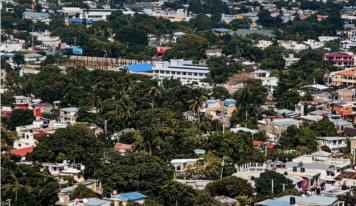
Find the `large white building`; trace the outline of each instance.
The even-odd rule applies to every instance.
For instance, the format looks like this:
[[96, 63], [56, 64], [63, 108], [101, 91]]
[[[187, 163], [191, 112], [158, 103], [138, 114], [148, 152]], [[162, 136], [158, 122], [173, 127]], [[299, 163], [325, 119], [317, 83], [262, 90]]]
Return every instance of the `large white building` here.
[[9, 44], [5, 43], [4, 45], [4, 43], [0, 45], [0, 51], [4, 51], [5, 53], [18, 51], [22, 51], [22, 44]]
[[82, 9], [78, 7], [63, 7], [62, 10], [63, 15], [66, 22], [73, 20], [73, 19], [80, 20], [86, 19], [88, 21], [106, 21], [108, 17], [109, 16], [110, 16], [112, 12], [117, 11], [117, 9], [89, 9], [89, 11], [85, 10], [87, 9]]
[[159, 79], [170, 78], [172, 77], [176, 79], [180, 79], [182, 81], [192, 80], [195, 81], [199, 81], [202, 79], [206, 78], [206, 77], [210, 71], [208, 67], [207, 66], [193, 65], [193, 64], [192, 60], [185, 61], [182, 59], [171, 59], [170, 62], [166, 61], [156, 61], [155, 65], [152, 69], [154, 73], [158, 74]]

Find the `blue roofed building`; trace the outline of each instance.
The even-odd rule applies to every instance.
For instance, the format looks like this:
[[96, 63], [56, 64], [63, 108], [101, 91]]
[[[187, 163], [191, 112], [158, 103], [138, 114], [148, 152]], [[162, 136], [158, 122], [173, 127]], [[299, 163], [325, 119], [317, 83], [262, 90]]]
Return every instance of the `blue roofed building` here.
[[107, 200], [114, 203], [114, 205], [120, 205], [120, 202], [122, 205], [126, 205], [128, 201], [132, 201], [136, 202], [140, 204], [142, 204], [144, 203], [147, 196], [144, 195], [138, 192], [131, 192], [127, 193], [123, 193], [114, 195], [111, 193], [107, 193], [107, 197], [102, 199]]
[[234, 99], [227, 99], [225, 100], [224, 101], [224, 105], [227, 107], [231, 106], [235, 106], [236, 102], [236, 100]]
[[146, 63], [141, 63], [143, 64], [138, 64], [123, 66], [124, 69], [127, 69], [133, 72], [146, 72], [151, 73], [153, 72], [152, 67], [154, 67], [150, 64]]

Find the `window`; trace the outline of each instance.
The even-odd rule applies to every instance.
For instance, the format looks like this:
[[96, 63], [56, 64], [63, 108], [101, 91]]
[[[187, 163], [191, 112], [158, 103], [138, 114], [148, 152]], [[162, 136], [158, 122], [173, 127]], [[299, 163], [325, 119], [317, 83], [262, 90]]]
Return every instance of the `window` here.
[[199, 73], [199, 76], [203, 76], [203, 74], [201, 73]]
[[181, 165], [178, 165], [176, 170], [179, 171], [181, 170]]
[[53, 170], [56, 171], [58, 169], [55, 167], [53, 167]]
[[170, 73], [175, 74], [175, 72], [173, 71]]
[[81, 177], [81, 175], [78, 175], [78, 179], [82, 178]]
[[187, 74], [190, 76], [192, 76], [192, 73], [190, 72]]
[[177, 72], [177, 75], [181, 75], [181, 72]]
[[26, 135], [26, 138], [29, 139], [29, 135]]
[[183, 72], [183, 75], [186, 75], [186, 72]]
[[21, 144], [18, 144], [19, 147], [21, 147]]
[[169, 74], [170, 74], [170, 71], [167, 71], [164, 73]]
[[349, 111], [349, 108], [346, 108], [346, 111]]

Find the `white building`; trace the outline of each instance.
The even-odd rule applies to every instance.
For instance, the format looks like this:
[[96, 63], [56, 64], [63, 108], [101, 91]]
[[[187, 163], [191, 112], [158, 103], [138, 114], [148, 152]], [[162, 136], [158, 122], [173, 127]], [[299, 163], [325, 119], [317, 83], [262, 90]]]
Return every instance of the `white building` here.
[[41, 46], [44, 47], [54, 47], [59, 46], [59, 45], [61, 42], [61, 40], [59, 36], [38, 36], [37, 39], [39, 41], [41, 41]]
[[108, 17], [109, 16], [110, 16], [112, 12], [117, 11], [117, 9], [89, 9], [89, 11], [85, 10], [87, 9], [82, 9], [78, 7], [62, 7], [62, 12], [67, 23], [70, 19], [85, 19], [91, 21], [106, 21]]
[[302, 44], [297, 43], [299, 42], [293, 41], [286, 41], [280, 40], [282, 41], [278, 41], [280, 46], [284, 47], [284, 48], [293, 50], [297, 52], [302, 51], [300, 50], [304, 50], [308, 48], [308, 45]]
[[64, 108], [60, 109], [60, 120], [61, 122], [65, 122], [73, 124], [77, 122], [76, 121], [77, 114], [79, 110], [79, 108], [74, 107], [70, 107], [68, 108]]
[[340, 38], [341, 37], [333, 36], [320, 36], [318, 37], [320, 42], [326, 42], [335, 40]]
[[4, 45], [4, 43], [0, 45], [0, 51], [7, 53], [10, 52], [22, 51], [22, 44], [9, 44], [5, 43]]
[[153, 73], [157, 73], [160, 79], [169, 78], [174, 77], [172, 78], [179, 79], [185, 81], [190, 80], [199, 82], [202, 79], [206, 78], [206, 77], [210, 71], [208, 67], [207, 66], [193, 65], [193, 64], [192, 60], [185, 61], [182, 59], [171, 59], [170, 62], [166, 61], [156, 61], [155, 65], [156, 66], [152, 67]]
[[274, 43], [271, 41], [264, 40], [260, 40], [259, 39], [258, 44], [252, 46], [254, 46], [260, 48], [262, 50], [263, 50], [268, 47], [272, 45]]
[[285, 60], [286, 67], [288, 67], [297, 62], [301, 59], [300, 58], [296, 58], [295, 59], [294, 54], [289, 54], [288, 58], [284, 57], [283, 57]]
[[322, 148], [320, 147], [325, 146], [326, 146], [330, 148], [332, 152], [338, 152], [339, 150], [339, 148], [343, 148], [347, 147], [347, 145], [345, 141], [347, 139], [344, 137], [316, 137], [318, 144], [318, 149], [321, 150]]
[[256, 70], [256, 71], [251, 73], [251, 76], [254, 78], [261, 79], [262, 81], [262, 85], [268, 87], [275, 87], [277, 86], [278, 78], [274, 77], [271, 77], [270, 72], [263, 70]]
[[320, 42], [317, 41], [312, 39], [308, 39], [308, 41], [303, 41], [303, 43], [307, 45], [312, 49], [316, 49], [320, 48], [324, 46], [324, 43]]

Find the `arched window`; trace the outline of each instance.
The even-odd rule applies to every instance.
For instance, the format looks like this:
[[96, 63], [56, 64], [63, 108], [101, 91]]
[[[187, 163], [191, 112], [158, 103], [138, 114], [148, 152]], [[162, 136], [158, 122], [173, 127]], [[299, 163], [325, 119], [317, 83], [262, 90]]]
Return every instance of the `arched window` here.
[[182, 170], [181, 169], [181, 165], [178, 165], [176, 169], [178, 171]]

